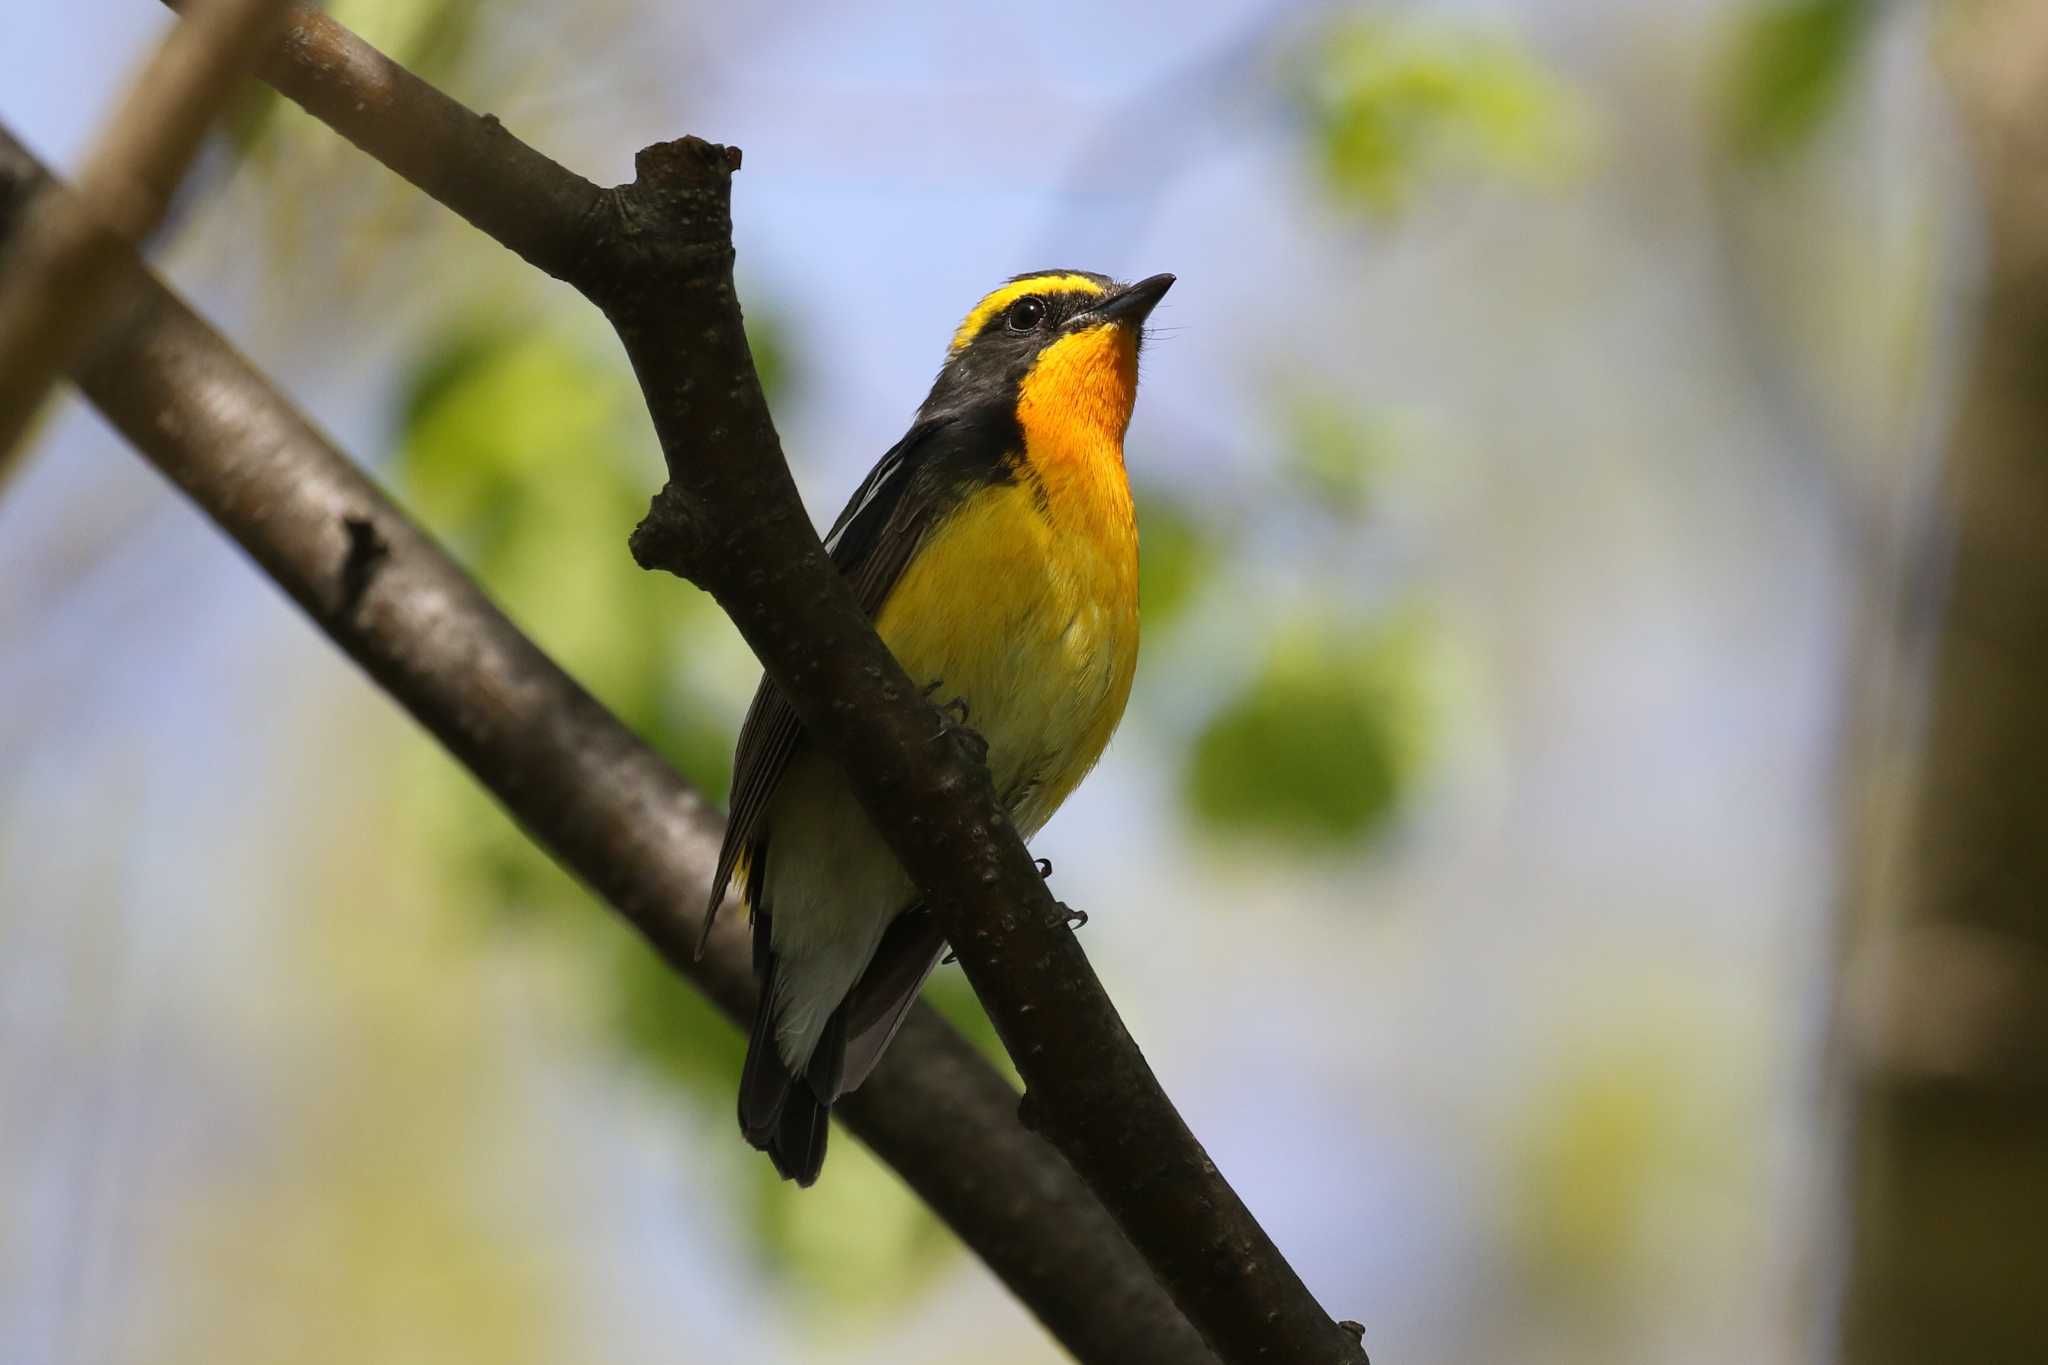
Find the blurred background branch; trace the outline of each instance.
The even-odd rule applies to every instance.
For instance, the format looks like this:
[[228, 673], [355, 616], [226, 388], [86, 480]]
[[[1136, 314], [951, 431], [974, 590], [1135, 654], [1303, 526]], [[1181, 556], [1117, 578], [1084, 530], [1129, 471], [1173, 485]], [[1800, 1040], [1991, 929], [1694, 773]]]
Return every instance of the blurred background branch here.
[[1857, 1365], [1894, 1365], [1940, 1358], [2022, 1365], [2048, 1350], [2042, 1231], [2048, 1224], [2048, 829], [2048, 317], [2048, 8], [2006, 1], [1952, 6], [1941, 50], [1984, 204], [1987, 259], [1975, 336], [1942, 471], [1939, 526], [1914, 547], [1940, 574], [1939, 621], [1905, 620], [1902, 629], [1936, 632], [1913, 643], [1932, 656], [1925, 726], [1897, 818], [1872, 833], [1851, 919], [1842, 1023], [1854, 1115], [1847, 1190], [1852, 1214], [1843, 1356]]
[[160, 222], [215, 117], [229, 104], [239, 75], [269, 42], [284, 0], [193, 0], [188, 17], [175, 26], [144, 67], [79, 174], [77, 193], [35, 206], [0, 264], [0, 486], [4, 486], [49, 386], [69, 368], [92, 334], [106, 300], [106, 282], [127, 250], [139, 248]]
[[[484, 783], [526, 829], [628, 919], [677, 972], [705, 991], [733, 1023], [751, 1018], [754, 986], [743, 917], [727, 915], [701, 961], [693, 956], [722, 825], [718, 812], [515, 629], [451, 560], [215, 333], [123, 253], [108, 276], [119, 309], [94, 340], [76, 375], [83, 391], [150, 460], [256, 560], [320, 627]], [[844, 1107], [847, 1124], [897, 1168], [1081, 1360], [1178, 1362], [1203, 1359], [1207, 1351], [1092, 1196], [1050, 1148], [1015, 1122], [1016, 1095], [948, 1026], [920, 1007], [871, 1083]], [[8, 239], [36, 201], [63, 198], [13, 138], [0, 128], [0, 243]]]

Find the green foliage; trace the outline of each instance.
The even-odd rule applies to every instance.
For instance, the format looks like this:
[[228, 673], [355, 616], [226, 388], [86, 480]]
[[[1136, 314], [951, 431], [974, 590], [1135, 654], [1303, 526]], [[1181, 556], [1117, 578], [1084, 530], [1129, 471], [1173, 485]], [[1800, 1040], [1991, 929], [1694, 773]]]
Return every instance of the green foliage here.
[[924, 988], [922, 998], [982, 1052], [995, 1067], [1016, 1083], [1018, 1078], [1015, 1068], [973, 989], [960, 969], [947, 965], [936, 970]]
[[1724, 133], [1731, 148], [1740, 156], [1764, 159], [1794, 150], [1810, 136], [1838, 102], [1857, 53], [1876, 13], [1872, 0], [1778, 0], [1750, 10], [1741, 25], [1727, 71], [1723, 101]]
[[1423, 735], [1417, 681], [1425, 634], [1413, 620], [1369, 629], [1308, 618], [1283, 629], [1249, 684], [1210, 719], [1195, 743], [1185, 774], [1184, 795], [1191, 813], [1216, 831], [1257, 835], [1300, 848], [1333, 848], [1355, 843], [1380, 829], [1396, 807], [1419, 759]]
[[[1250, 677], [1196, 723], [1180, 771], [1181, 809], [1207, 832], [1270, 844], [1285, 857], [1316, 849], [1338, 852], [1370, 838], [1402, 804], [1420, 770], [1446, 655], [1421, 612], [1405, 606], [1363, 622], [1335, 599], [1274, 611], [1275, 595], [1288, 600], [1288, 582], [1337, 582], [1355, 562], [1356, 543], [1387, 472], [1412, 454], [1419, 424], [1402, 409], [1361, 407], [1356, 398], [1302, 391], [1289, 396], [1272, 423], [1284, 433], [1277, 481], [1267, 498], [1239, 501], [1233, 524], [1221, 527], [1204, 510], [1161, 494], [1141, 497], [1144, 538], [1141, 574], [1156, 573], [1156, 582], [1140, 582], [1149, 653], [1141, 676], [1153, 681], [1206, 675], [1220, 660], [1254, 652], [1259, 660]], [[1154, 623], [1198, 616], [1200, 621], [1177, 638], [1161, 642]], [[1186, 703], [1155, 695], [1170, 713]]]
[[[1695, 1257], [1734, 1238], [1741, 1220], [1752, 1215], [1736, 1195], [1753, 1177], [1743, 1168], [1759, 1158], [1753, 1144], [1729, 1136], [1756, 1131], [1755, 1096], [1740, 1078], [1757, 1076], [1759, 1040], [1739, 1007], [1690, 993], [1684, 979], [1665, 976], [1654, 964], [1629, 962], [1585, 983], [1584, 997], [1609, 1003], [1583, 1037], [1557, 1040], [1547, 1051], [1553, 1058], [1500, 1132], [1506, 1176], [1505, 1197], [1496, 1209], [1502, 1245], [1520, 1264], [1524, 1278], [1556, 1306], [1636, 1299], [1667, 1269], [1677, 1248], [1690, 1246]], [[1626, 1032], [1612, 1028], [1616, 1018], [1629, 1020]]]
[[1371, 511], [1375, 478], [1391, 466], [1410, 437], [1403, 415], [1384, 409], [1362, 410], [1353, 402], [1322, 396], [1302, 398], [1292, 405], [1287, 419], [1290, 430], [1287, 471], [1318, 508], [1357, 520]]
[[771, 314], [746, 320], [747, 338], [758, 376], [765, 392], [772, 397], [789, 391], [800, 384], [802, 379], [794, 349], [779, 320]]
[[[660, 749], [695, 783], [716, 797], [729, 780], [730, 738], [722, 721], [717, 671], [743, 661], [713, 603], [689, 586], [640, 571], [623, 549], [624, 534], [641, 516], [661, 468], [628, 380], [544, 329], [459, 330], [422, 360], [402, 407], [398, 471], [413, 506], [459, 552], [511, 614], [524, 623], [580, 680]], [[710, 670], [684, 667], [675, 650], [684, 638], [716, 659]]]
[[1212, 573], [1223, 550], [1213, 530], [1187, 503], [1161, 491], [1140, 490], [1137, 497], [1141, 542], [1139, 584], [1140, 618], [1148, 636], [1155, 636], [1174, 625]]
[[[496, 1196], [514, 1179], [542, 1189], [534, 1208], [585, 1194], [590, 1182], [564, 1165], [527, 1089], [507, 1073], [505, 1024], [516, 1009], [520, 1026], [550, 1017], [554, 1001], [537, 990], [508, 1000], [505, 983], [538, 984], [515, 955], [486, 951], [475, 928], [438, 912], [439, 871], [400, 812], [368, 812], [358, 796], [390, 783], [391, 753], [365, 737], [401, 734], [388, 710], [365, 689], [316, 687], [278, 732], [294, 736], [264, 763], [269, 779], [293, 794], [291, 814], [266, 820], [264, 849], [237, 851], [274, 884], [295, 887], [291, 915], [263, 918], [262, 972], [239, 967], [203, 983], [207, 1005], [182, 1021], [216, 1073], [262, 1096], [262, 1106], [235, 1120], [240, 1141], [261, 1160], [231, 1160], [152, 1195], [149, 1216], [133, 1220], [133, 1252], [170, 1291], [129, 1348], [87, 1355], [180, 1363], [288, 1360], [306, 1365], [362, 1361], [467, 1361], [538, 1365], [569, 1354], [580, 1304], [554, 1248], [509, 1230]], [[346, 1332], [311, 1326], [347, 1320]]]
[[1569, 90], [1508, 39], [1405, 19], [1376, 16], [1343, 20], [1321, 33], [1297, 83], [1296, 100], [1308, 117], [1326, 180], [1340, 196], [1384, 217], [1407, 208], [1427, 180], [1446, 174], [1490, 174], [1532, 183], [1555, 177], [1577, 164], [1585, 143], [1585, 119], [1579, 103]]
[[481, 0], [340, 0], [332, 0], [324, 7], [351, 30], [371, 36], [379, 48], [413, 72], [437, 83], [448, 73], [460, 70], [480, 35]]
[[[728, 780], [730, 736], [724, 732], [715, 669], [738, 663], [717, 609], [694, 588], [640, 572], [623, 549], [623, 534], [638, 520], [660, 468], [626, 380], [543, 327], [453, 330], [420, 360], [400, 409], [397, 473], [412, 507], [465, 561], [503, 607], [589, 688], [703, 788], [720, 794]], [[484, 813], [486, 798], [451, 776], [442, 816], [442, 846], [481, 902], [499, 911], [531, 910], [581, 900], [572, 882], [504, 820]], [[686, 639], [714, 662], [712, 668], [678, 668], [677, 645]]]
[[705, 1096], [715, 1095], [736, 1084], [745, 1055], [745, 1039], [701, 992], [680, 985], [672, 968], [636, 938], [620, 935], [609, 945], [609, 990], [615, 1003], [615, 1019], [623, 1040], [642, 1058], [654, 1064], [671, 1082]]

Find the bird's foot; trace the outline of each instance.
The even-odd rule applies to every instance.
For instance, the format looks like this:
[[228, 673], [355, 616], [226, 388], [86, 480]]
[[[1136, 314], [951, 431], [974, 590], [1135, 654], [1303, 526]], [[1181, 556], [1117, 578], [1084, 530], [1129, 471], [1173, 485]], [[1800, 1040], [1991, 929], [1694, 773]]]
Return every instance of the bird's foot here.
[[[1088, 912], [1073, 908], [1056, 900], [1054, 904], [1057, 914], [1057, 924], [1071, 931], [1077, 931], [1090, 921]], [[940, 959], [941, 965], [951, 965], [957, 961], [957, 951], [950, 948]], [[1041, 875], [1049, 875], [1050, 868], [1048, 860], [1040, 859]]]
[[[953, 718], [958, 725], [965, 725], [969, 715], [969, 706], [964, 697], [956, 695], [939, 707], [942, 713]], [[944, 679], [935, 679], [922, 688], [921, 695], [927, 699], [933, 697], [944, 685]]]
[[956, 696], [941, 706], [941, 726], [934, 738], [935, 743], [951, 738], [977, 763], [986, 763], [989, 750], [988, 742], [982, 734], [968, 725], [969, 706], [965, 699]]
[[1053, 868], [1052, 862], [1049, 858], [1041, 857], [1034, 860], [1041, 879], [1049, 879], [1052, 874]]

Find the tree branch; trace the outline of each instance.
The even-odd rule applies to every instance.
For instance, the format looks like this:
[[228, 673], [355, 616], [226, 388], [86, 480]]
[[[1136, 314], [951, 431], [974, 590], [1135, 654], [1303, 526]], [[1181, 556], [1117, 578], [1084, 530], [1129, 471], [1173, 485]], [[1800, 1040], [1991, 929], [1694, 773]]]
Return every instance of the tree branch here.
[[[1218, 1354], [1230, 1361], [1364, 1361], [1360, 1340], [1325, 1314], [1183, 1122], [1138, 1050], [994, 794], [985, 766], [952, 738], [941, 715], [880, 641], [823, 551], [791, 478], [747, 346], [731, 271], [730, 182], [740, 154], [691, 137], [642, 150], [634, 184], [600, 192], [595, 208], [564, 214], [563, 171], [533, 152], [514, 157], [496, 120], [447, 113], [413, 122], [385, 87], [338, 99], [336, 87], [372, 61], [321, 64], [308, 55], [343, 40], [337, 26], [295, 9], [291, 29], [319, 33], [319, 44], [281, 43], [265, 78], [367, 151], [404, 147], [393, 168], [523, 255], [542, 232], [548, 252], [528, 257], [573, 284], [608, 315], [636, 368], [670, 476], [632, 542], [639, 562], [690, 578], [716, 597], [796, 710], [810, 737], [844, 766], [856, 794], [935, 912], [1028, 1087], [1022, 1114], [1062, 1149]], [[495, 157], [505, 177], [485, 194], [466, 168]]]
[[46, 201], [17, 235], [0, 276], [0, 480], [4, 477], [52, 382], [68, 369], [89, 339], [105, 300], [105, 282], [128, 248], [139, 246], [160, 221], [209, 127], [236, 86], [235, 78], [268, 44], [284, 8], [281, 0], [208, 0], [174, 26], [137, 79], [80, 173], [78, 193]]
[[[566, 281], [574, 276], [588, 238], [586, 223], [598, 212], [607, 192], [507, 133], [494, 117], [474, 113], [395, 62], [319, 10], [294, 3], [282, 34], [255, 66], [263, 79], [374, 158], [437, 200], [544, 273]], [[190, 0], [166, 0], [181, 9]]]
[[[125, 252], [110, 275], [114, 308], [74, 374], [89, 399], [287, 592], [329, 636], [482, 782], [531, 836], [631, 922], [661, 957], [744, 1027], [756, 996], [745, 932], [736, 915], [726, 918], [701, 961], [694, 958], [704, 898], [722, 835], [722, 817], [503, 616], [471, 579], [229, 346]], [[1015, 1122], [1016, 1093], [949, 1025], [920, 1005], [869, 1084], [840, 1107], [848, 1126], [893, 1167], [1079, 1359], [1178, 1365], [1212, 1358], [1095, 1199], [1051, 1148]], [[0, 128], [0, 245], [21, 225], [31, 199], [68, 198]]]

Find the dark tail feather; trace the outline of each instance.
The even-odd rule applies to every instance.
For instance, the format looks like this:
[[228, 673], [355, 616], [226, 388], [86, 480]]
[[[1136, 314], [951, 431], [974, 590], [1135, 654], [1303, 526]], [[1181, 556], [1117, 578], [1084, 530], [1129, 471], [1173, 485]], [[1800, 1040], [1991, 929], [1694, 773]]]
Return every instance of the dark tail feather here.
[[829, 1132], [829, 1106], [819, 1103], [806, 1087], [792, 1087], [774, 1134], [764, 1147], [781, 1178], [795, 1180], [800, 1187], [808, 1187], [815, 1182], [822, 1168]]
[[761, 990], [744, 1064], [738, 1099], [738, 1117], [743, 1134], [753, 1146], [763, 1148], [776, 1129], [792, 1081], [774, 1043], [774, 1021], [769, 1003], [773, 1000], [774, 964], [771, 956], [760, 973]]
[[800, 1082], [790, 1074], [775, 1044], [772, 1011], [773, 958], [762, 976], [762, 992], [743, 1071], [739, 1100], [739, 1124], [748, 1142], [769, 1155], [779, 1174], [807, 1188], [817, 1179], [827, 1150], [830, 1104], [837, 1095], [846, 1052], [846, 1011], [843, 1005], [833, 1013]]
[[846, 1003], [848, 1039], [841, 1085], [844, 1092], [857, 1089], [866, 1079], [897, 1032], [944, 949], [944, 938], [929, 911], [920, 904], [898, 916], [889, 926], [866, 970], [851, 990]]

